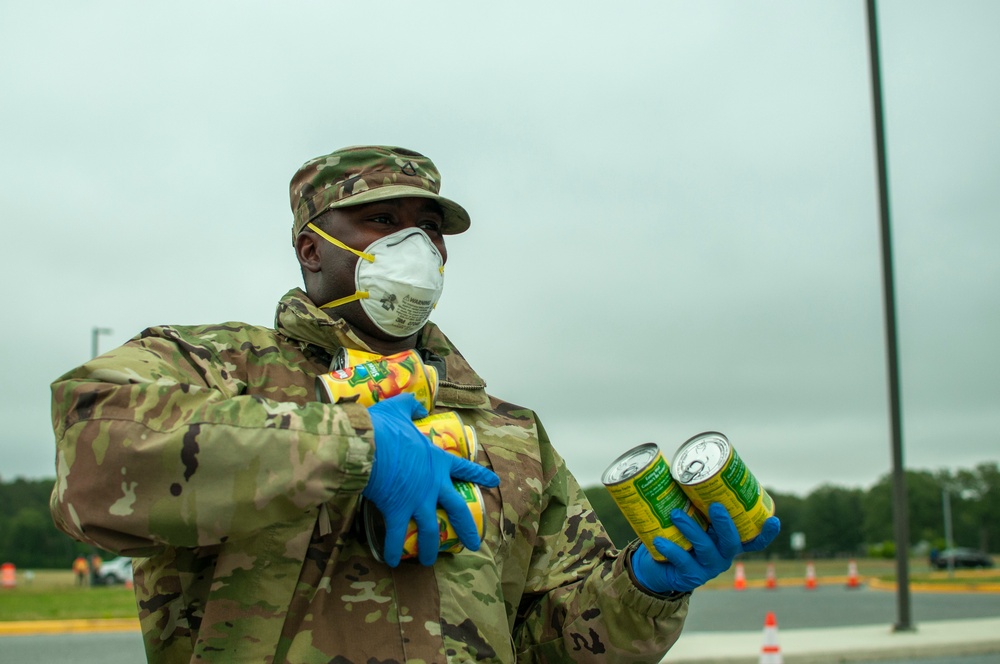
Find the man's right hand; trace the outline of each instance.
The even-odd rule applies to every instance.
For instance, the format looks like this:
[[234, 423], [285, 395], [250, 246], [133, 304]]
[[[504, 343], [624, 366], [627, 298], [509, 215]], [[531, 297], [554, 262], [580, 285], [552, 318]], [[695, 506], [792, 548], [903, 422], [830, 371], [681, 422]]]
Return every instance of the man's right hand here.
[[499, 486], [499, 477], [489, 469], [439, 449], [413, 425], [413, 420], [426, 417], [427, 413], [412, 394], [406, 393], [381, 401], [368, 408], [374, 432], [375, 444], [374, 462], [369, 480], [362, 494], [376, 506], [383, 515], [386, 527], [383, 557], [388, 566], [395, 567], [400, 563], [406, 531], [411, 518], [416, 522], [418, 538], [418, 559], [422, 565], [433, 565], [438, 555], [439, 531], [436, 511], [439, 504], [444, 509], [462, 544], [473, 552], [480, 547], [480, 534], [466, 502], [453, 486], [453, 479], [471, 482], [487, 487]]

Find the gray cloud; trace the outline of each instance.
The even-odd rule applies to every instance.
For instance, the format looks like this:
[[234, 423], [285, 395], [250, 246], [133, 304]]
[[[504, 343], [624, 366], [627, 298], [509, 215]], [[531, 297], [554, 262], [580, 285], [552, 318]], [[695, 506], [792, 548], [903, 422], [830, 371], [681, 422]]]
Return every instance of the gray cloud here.
[[[277, 297], [300, 281], [289, 244], [288, 179], [302, 161], [340, 146], [372, 142], [401, 144], [425, 152], [443, 169], [445, 192], [473, 213], [473, 230], [450, 241], [447, 289], [436, 318], [500, 396], [536, 409], [571, 468], [588, 484], [625, 448], [653, 439], [669, 453], [694, 432], [713, 428], [728, 434], [759, 477], [775, 489], [803, 492], [823, 482], [865, 486], [890, 469], [877, 213], [863, 6], [844, 3], [624, 3], [614, 9], [573, 3], [401, 6], [365, 14], [318, 2], [173, 4], [168, 8], [112, 2], [47, 2], [4, 8], [0, 29], [0, 86], [12, 102], [0, 106], [0, 207], [6, 236], [0, 262], [8, 313], [2, 344], [3, 477], [54, 474], [47, 387], [51, 379], [88, 358], [92, 325], [111, 327], [105, 350], [152, 324], [240, 320], [269, 325]], [[965, 467], [996, 458], [1000, 433], [1000, 266], [1000, 190], [1000, 98], [992, 68], [1000, 53], [992, 34], [1000, 9], [990, 2], [894, 2], [880, 2], [907, 458], [911, 467]]]

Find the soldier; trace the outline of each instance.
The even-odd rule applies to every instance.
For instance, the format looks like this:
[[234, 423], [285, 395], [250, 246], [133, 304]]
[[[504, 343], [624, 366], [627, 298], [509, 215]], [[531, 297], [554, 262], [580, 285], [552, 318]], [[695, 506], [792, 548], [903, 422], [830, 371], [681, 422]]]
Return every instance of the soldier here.
[[90, 585], [95, 586], [100, 585], [101, 581], [100, 572], [103, 562], [102, 557], [96, 553], [92, 553], [89, 560], [90, 578]]
[[74, 573], [77, 586], [87, 586], [89, 570], [89, 565], [86, 558], [80, 555], [75, 558], [72, 565], [72, 569]]
[[[707, 533], [679, 511], [676, 522], [695, 547], [688, 553], [669, 541], [656, 544], [670, 562], [656, 562], [640, 542], [616, 552], [578, 485], [532, 411], [486, 394], [485, 384], [429, 316], [442, 290], [446, 236], [468, 230], [470, 217], [459, 204], [440, 196], [440, 175], [429, 158], [402, 148], [371, 146], [343, 149], [305, 163], [291, 180], [292, 239], [306, 289], [292, 289], [278, 303], [274, 329], [240, 323], [150, 327], [121, 347], [67, 373], [53, 383], [53, 418], [58, 451], [52, 513], [59, 528], [83, 541], [136, 558], [135, 589], [148, 661], [342, 662], [657, 662], [679, 636], [692, 590], [729, 567], [737, 553], [766, 546], [779, 530], [773, 517], [757, 539], [744, 546], [724, 509], [712, 508], [713, 525]], [[427, 414], [410, 394], [384, 399], [367, 409], [358, 403], [324, 404], [314, 398], [314, 384], [342, 347], [383, 354], [415, 348], [441, 379], [433, 411], [454, 411], [476, 432], [480, 449], [474, 462], [434, 448], [411, 422]], [[452, 480], [475, 482], [484, 494], [485, 534], [482, 539]], [[364, 500], [385, 520], [384, 549], [374, 552], [358, 516]], [[437, 555], [438, 507], [444, 509], [466, 548]], [[417, 524], [418, 558], [401, 561], [405, 531], [412, 517]]]

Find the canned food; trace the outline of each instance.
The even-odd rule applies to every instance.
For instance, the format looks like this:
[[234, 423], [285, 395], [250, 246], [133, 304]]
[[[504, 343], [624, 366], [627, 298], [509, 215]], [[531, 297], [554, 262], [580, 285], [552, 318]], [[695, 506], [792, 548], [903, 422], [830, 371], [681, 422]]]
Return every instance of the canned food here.
[[602, 475], [602, 481], [627, 520], [654, 558], [661, 561], [666, 560], [653, 546], [654, 537], [663, 537], [688, 550], [692, 549], [691, 543], [673, 524], [670, 514], [673, 509], [681, 509], [690, 516], [704, 528], [705, 522], [678, 483], [672, 478], [669, 466], [655, 443], [646, 443], [630, 450], [614, 461]]
[[356, 402], [368, 407], [380, 401], [405, 392], [412, 393], [428, 411], [432, 410], [438, 385], [438, 375], [435, 369], [424, 364], [415, 350], [404, 352], [340, 369], [318, 376], [316, 380], [317, 398], [328, 403], [343, 403]]
[[335, 354], [331, 368], [334, 370], [341, 369], [371, 361], [382, 359], [383, 356], [375, 353], [342, 347]]
[[413, 422], [416, 428], [429, 438], [434, 445], [448, 452], [469, 460], [475, 460], [477, 452], [477, 439], [474, 430], [470, 427], [464, 424], [458, 414], [450, 411], [431, 415]]
[[421, 361], [431, 392], [430, 406], [426, 407], [429, 413], [433, 408], [439, 385], [439, 376], [437, 368], [431, 365], [422, 363]]
[[[370, 549], [374, 557], [380, 562], [384, 562], [385, 523], [381, 513], [370, 502], [366, 501], [363, 505], [363, 516], [365, 529]], [[476, 484], [465, 482], [454, 482], [454, 487], [464, 499], [474, 520], [481, 541], [485, 533], [485, 506], [480, 488]], [[439, 531], [439, 553], [457, 553], [465, 548], [448, 518], [444, 509], [438, 508], [436, 513]], [[406, 530], [401, 559], [405, 560], [415, 558], [418, 554], [418, 538], [416, 522], [411, 519]]]
[[463, 425], [463, 429], [469, 449], [469, 455], [467, 458], [470, 460], [475, 460], [478, 452], [478, 439], [474, 428], [468, 425]]
[[774, 514], [773, 500], [746, 466], [726, 437], [719, 432], [706, 432], [690, 438], [679, 448], [672, 461], [672, 474], [699, 510], [707, 515], [709, 504], [715, 502], [723, 504], [732, 516], [742, 541], [749, 541], [759, 534], [765, 520]]

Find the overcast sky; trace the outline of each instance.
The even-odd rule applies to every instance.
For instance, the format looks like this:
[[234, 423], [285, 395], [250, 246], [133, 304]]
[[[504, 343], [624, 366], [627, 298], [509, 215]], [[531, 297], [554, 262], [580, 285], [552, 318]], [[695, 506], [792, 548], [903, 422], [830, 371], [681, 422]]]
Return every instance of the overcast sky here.
[[[383, 3], [291, 2], [64, 2], [0, 3], [0, 277], [7, 311], [0, 339], [0, 478], [55, 476], [48, 387], [53, 379], [89, 358], [93, 326], [109, 328], [99, 347], [106, 351], [151, 325], [243, 321], [270, 326], [278, 297], [301, 281], [291, 248], [287, 182], [302, 162], [346, 145], [397, 144], [429, 155], [443, 172], [443, 193], [463, 204], [474, 218], [470, 232], [449, 239], [448, 281], [435, 318], [499, 397], [535, 409], [581, 484], [596, 484], [605, 466], [631, 446], [654, 440], [669, 457], [684, 439], [704, 430], [723, 431], [767, 487], [803, 495], [823, 483], [867, 488], [891, 468], [877, 199], [864, 1]], [[906, 464], [912, 469], [967, 468], [1000, 457], [1000, 44], [998, 2], [883, 0], [879, 8], [896, 276]]]

